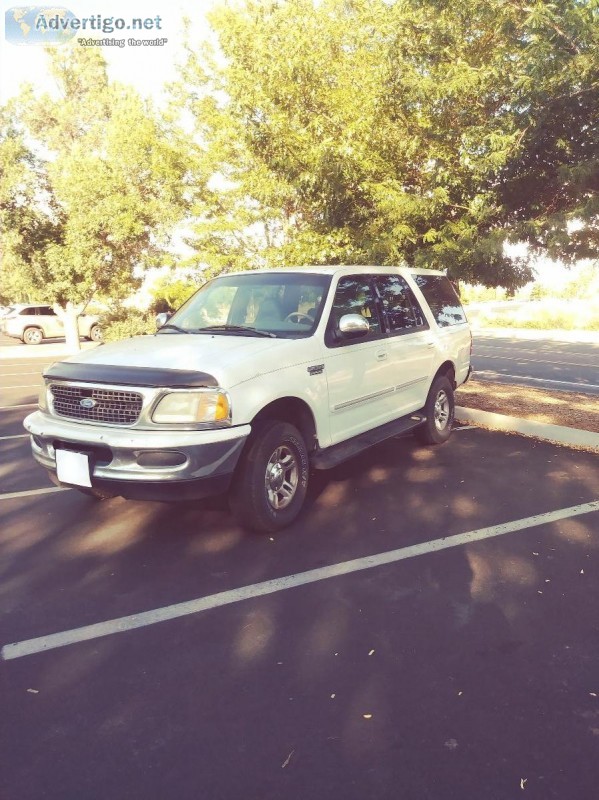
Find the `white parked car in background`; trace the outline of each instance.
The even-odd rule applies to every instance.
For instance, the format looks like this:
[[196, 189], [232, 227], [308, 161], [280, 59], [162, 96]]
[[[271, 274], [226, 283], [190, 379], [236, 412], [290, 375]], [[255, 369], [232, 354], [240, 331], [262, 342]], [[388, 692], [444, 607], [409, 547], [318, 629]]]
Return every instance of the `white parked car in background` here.
[[[18, 304], [2, 320], [2, 329], [4, 333], [14, 338], [19, 338], [26, 344], [34, 345], [42, 343], [43, 339], [65, 337], [63, 320], [57, 315], [51, 306], [34, 304]], [[84, 314], [78, 318], [80, 335], [97, 342], [103, 339], [98, 317]]]
[[191, 499], [228, 491], [232, 512], [243, 523], [260, 530], [275, 530], [290, 524], [299, 513], [306, 495], [310, 470], [331, 468], [378, 442], [411, 430], [426, 444], [443, 444], [450, 436], [454, 413], [454, 391], [470, 374], [471, 333], [460, 302], [448, 279], [440, 272], [383, 267], [350, 266], [256, 271], [225, 275], [206, 283], [152, 336], [138, 337], [83, 352], [46, 370], [38, 410], [25, 420], [35, 458], [48, 469], [54, 480], [91, 494], [157, 500]]

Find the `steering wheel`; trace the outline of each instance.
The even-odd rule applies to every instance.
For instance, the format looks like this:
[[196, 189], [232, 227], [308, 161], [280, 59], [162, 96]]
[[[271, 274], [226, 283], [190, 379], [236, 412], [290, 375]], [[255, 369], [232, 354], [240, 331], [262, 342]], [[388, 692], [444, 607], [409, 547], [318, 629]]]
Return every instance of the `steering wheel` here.
[[315, 321], [307, 314], [300, 312], [292, 312], [285, 317], [285, 322], [291, 322], [297, 324], [302, 324], [303, 321], [307, 321], [311, 326]]

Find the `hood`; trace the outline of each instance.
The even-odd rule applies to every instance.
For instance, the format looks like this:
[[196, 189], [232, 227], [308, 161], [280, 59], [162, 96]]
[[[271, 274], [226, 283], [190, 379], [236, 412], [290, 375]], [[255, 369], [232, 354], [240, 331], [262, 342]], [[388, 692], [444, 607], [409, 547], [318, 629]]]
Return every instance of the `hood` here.
[[197, 370], [215, 377], [219, 385], [225, 387], [234, 385], [260, 374], [280, 368], [283, 357], [286, 366], [290, 366], [290, 348], [298, 359], [302, 361], [301, 352], [305, 352], [305, 345], [309, 340], [277, 339], [215, 334], [165, 334], [141, 336], [117, 342], [105, 344], [93, 349], [82, 351], [67, 359], [66, 363], [81, 363], [91, 366], [95, 364], [122, 367], [134, 367], [177, 370]]

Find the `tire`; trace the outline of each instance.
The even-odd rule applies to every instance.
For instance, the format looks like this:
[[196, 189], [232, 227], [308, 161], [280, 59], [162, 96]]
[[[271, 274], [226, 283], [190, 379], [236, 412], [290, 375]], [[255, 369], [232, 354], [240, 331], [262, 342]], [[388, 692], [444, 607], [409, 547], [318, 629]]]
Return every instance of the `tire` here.
[[275, 420], [268, 420], [256, 427], [234, 475], [229, 493], [229, 504], [232, 514], [240, 524], [261, 532], [271, 532], [279, 530], [291, 524], [300, 512], [306, 496], [309, 474], [309, 462], [307, 449], [301, 433], [291, 424]]
[[414, 431], [418, 439], [425, 444], [441, 444], [449, 439], [454, 418], [455, 410], [454, 390], [450, 381], [445, 375], [439, 375], [434, 380], [429, 391], [424, 409], [427, 420]]
[[92, 341], [97, 342], [101, 342], [103, 339], [103, 335], [100, 326], [96, 324], [91, 327], [88, 339], [89, 338]]
[[24, 330], [23, 335], [23, 342], [28, 345], [38, 345], [42, 342], [43, 338], [43, 332], [38, 328], [33, 327], [29, 327]]

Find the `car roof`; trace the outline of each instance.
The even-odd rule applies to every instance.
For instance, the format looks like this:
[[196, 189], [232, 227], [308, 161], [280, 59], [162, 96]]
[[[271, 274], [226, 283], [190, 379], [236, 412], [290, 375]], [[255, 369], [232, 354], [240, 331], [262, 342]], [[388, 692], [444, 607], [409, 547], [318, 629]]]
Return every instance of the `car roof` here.
[[364, 274], [391, 274], [395, 273], [404, 274], [431, 274], [445, 276], [445, 271], [410, 267], [403, 265], [399, 266], [389, 265], [385, 266], [367, 265], [303, 265], [294, 267], [285, 267], [231, 272], [225, 274], [228, 276], [236, 274], [251, 274], [304, 273], [302, 272], [329, 275], [334, 275], [345, 272], [351, 274], [355, 273]]
[[41, 308], [52, 307], [50, 303], [41, 303], [33, 302], [31, 303], [21, 303], [15, 304], [11, 307], [15, 310], [20, 310], [26, 308]]

